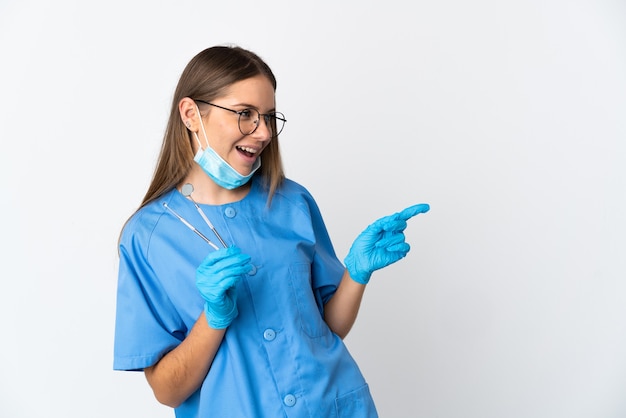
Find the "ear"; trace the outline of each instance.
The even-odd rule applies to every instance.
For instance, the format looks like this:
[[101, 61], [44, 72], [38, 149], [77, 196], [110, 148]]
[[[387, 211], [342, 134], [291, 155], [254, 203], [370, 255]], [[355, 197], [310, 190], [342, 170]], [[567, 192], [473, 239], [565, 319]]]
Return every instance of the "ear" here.
[[178, 107], [181, 119], [187, 128], [192, 132], [198, 132], [200, 123], [199, 119], [200, 115], [198, 115], [198, 109], [195, 102], [189, 97], [186, 97], [180, 100]]

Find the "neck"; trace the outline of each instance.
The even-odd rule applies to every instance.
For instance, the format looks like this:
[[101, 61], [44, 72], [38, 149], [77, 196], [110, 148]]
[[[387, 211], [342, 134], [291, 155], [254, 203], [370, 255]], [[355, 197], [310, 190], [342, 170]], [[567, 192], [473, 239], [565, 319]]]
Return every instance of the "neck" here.
[[190, 172], [178, 186], [179, 191], [184, 184], [189, 183], [193, 185], [193, 192], [192, 197], [198, 203], [213, 205], [222, 205], [242, 200], [250, 191], [252, 179], [246, 184], [233, 190], [226, 189], [216, 184], [198, 165], [194, 164]]

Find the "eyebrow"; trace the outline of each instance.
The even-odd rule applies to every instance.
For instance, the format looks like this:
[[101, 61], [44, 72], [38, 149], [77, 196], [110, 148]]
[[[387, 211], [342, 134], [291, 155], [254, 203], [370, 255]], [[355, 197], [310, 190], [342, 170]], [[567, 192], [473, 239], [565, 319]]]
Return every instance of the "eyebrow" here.
[[[249, 103], [240, 103], [238, 104], [234, 104], [231, 106], [235, 107], [252, 108], [260, 112], [259, 108], [256, 106]], [[276, 108], [275, 107], [268, 110], [268, 113], [276, 112]]]

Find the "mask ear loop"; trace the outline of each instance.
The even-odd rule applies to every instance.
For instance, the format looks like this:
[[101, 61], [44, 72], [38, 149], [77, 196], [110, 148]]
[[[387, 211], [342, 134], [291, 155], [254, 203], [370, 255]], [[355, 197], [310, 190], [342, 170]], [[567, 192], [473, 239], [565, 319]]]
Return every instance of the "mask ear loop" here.
[[[205, 140], [207, 144], [207, 149], [210, 148], [210, 143], [209, 145], [208, 139], [203, 122], [202, 117], [200, 113], [199, 108], [196, 103], [196, 108], [200, 123], [203, 133]], [[203, 148], [196, 132], [194, 131], [193, 133], [200, 148], [200, 149], [204, 149]]]

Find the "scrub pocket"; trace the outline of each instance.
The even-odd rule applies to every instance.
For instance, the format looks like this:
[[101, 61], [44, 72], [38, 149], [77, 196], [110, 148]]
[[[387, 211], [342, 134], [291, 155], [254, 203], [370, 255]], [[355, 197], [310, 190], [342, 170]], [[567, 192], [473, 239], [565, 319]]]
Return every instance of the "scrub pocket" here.
[[367, 384], [336, 399], [336, 410], [338, 418], [378, 418], [378, 414], [369, 390], [369, 386]]
[[293, 293], [296, 303], [302, 330], [311, 338], [317, 338], [330, 334], [330, 330], [323, 319], [321, 312], [321, 307], [316, 300], [311, 283], [311, 268], [309, 263], [298, 263], [290, 266], [289, 273]]

